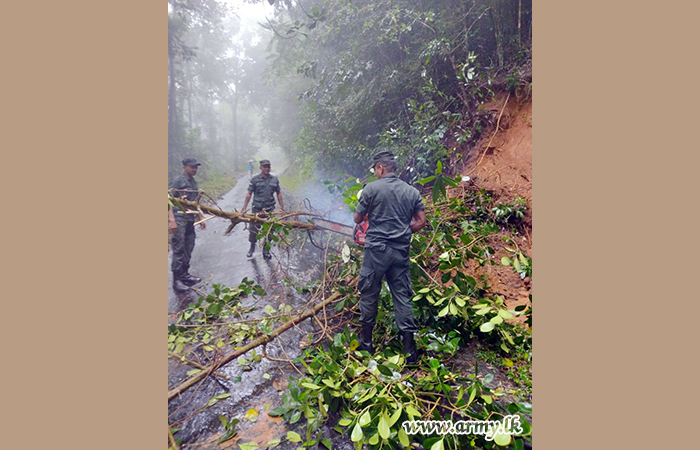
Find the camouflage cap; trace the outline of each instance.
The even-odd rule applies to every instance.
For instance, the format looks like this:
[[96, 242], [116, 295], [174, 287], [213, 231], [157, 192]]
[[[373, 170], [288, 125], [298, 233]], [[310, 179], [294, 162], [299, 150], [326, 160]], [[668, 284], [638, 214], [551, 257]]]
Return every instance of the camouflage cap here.
[[260, 166], [263, 166], [270, 165], [270, 161], [266, 159], [264, 159], [260, 161]]

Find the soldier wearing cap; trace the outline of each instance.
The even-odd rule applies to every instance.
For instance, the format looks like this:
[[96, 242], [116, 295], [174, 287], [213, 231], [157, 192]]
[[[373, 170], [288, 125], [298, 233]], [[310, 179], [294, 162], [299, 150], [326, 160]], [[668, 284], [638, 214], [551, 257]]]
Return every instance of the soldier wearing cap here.
[[[195, 231], [194, 224], [197, 219], [202, 219], [201, 214], [188, 212], [175, 206], [169, 213], [169, 222], [168, 227], [172, 235], [171, 245], [172, 249], [172, 262], [171, 269], [173, 273], [173, 287], [175, 291], [182, 292], [188, 291], [189, 287], [201, 282], [201, 278], [191, 275], [189, 271], [191, 255], [195, 245]], [[183, 167], [183, 173], [172, 180], [169, 185], [173, 196], [195, 202], [198, 197], [198, 183], [194, 178], [200, 165], [195, 158], [186, 158], [182, 161]], [[200, 223], [200, 229], [206, 229], [205, 223]]]
[[412, 290], [411, 284], [409, 250], [411, 235], [424, 227], [426, 223], [425, 208], [419, 192], [415, 188], [400, 180], [396, 174], [396, 162], [392, 153], [388, 151], [381, 151], [374, 156], [372, 166], [378, 179], [366, 185], [362, 192], [353, 218], [356, 224], [361, 222], [366, 214], [369, 219], [369, 227], [366, 234], [362, 266], [359, 275], [358, 288], [360, 292], [361, 328], [360, 348], [373, 354], [372, 333], [378, 310], [378, 298], [381, 288], [382, 280], [386, 277], [393, 299], [396, 323], [403, 341], [404, 353], [408, 354], [407, 362], [414, 365], [418, 357], [413, 334], [417, 331], [411, 304]]
[[[253, 200], [253, 207], [252, 212], [255, 214], [262, 212], [271, 213], [275, 208], [275, 203], [274, 194], [276, 194], [281, 211], [284, 211], [280, 184], [278, 178], [270, 174], [271, 166], [269, 160], [264, 159], [260, 161], [260, 167], [261, 173], [256, 175], [251, 178], [247, 193], [244, 202], [242, 210], [245, 212], [252, 196]], [[250, 233], [249, 236], [250, 248], [247, 257], [249, 258], [253, 256], [259, 226], [251, 224], [249, 228]], [[270, 259], [271, 255], [264, 247], [263, 242], [263, 258]]]

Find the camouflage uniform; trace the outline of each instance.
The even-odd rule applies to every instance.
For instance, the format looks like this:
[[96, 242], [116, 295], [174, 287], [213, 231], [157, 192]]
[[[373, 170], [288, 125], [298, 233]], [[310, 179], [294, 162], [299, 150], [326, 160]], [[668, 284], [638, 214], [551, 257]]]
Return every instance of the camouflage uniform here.
[[[190, 264], [191, 255], [195, 245], [195, 225], [197, 214], [186, 214], [175, 205], [174, 215], [177, 225], [177, 230], [173, 235], [171, 240], [172, 254], [172, 263], [171, 268], [175, 279], [179, 279], [183, 276], [188, 273]], [[169, 185], [169, 189], [185, 190], [190, 190], [195, 192], [182, 192], [174, 191], [173, 196], [191, 201], [195, 201], [197, 197], [198, 185], [197, 181], [193, 178], [183, 173], [172, 180]]]
[[[270, 174], [267, 179], [261, 174], [257, 174], [251, 178], [248, 188], [248, 191], [253, 193], [252, 213], [256, 214], [264, 211], [268, 213], [272, 212], [275, 208], [275, 201], [274, 194], [280, 192], [281, 188], [278, 178]], [[253, 245], [257, 239], [256, 235], [259, 231], [259, 225], [249, 224], [249, 242]]]

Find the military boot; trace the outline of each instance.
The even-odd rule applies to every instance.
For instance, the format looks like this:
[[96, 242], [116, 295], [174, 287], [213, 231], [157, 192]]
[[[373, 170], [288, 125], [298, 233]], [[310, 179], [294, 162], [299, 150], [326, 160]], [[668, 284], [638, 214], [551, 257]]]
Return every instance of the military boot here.
[[250, 245], [250, 248], [247, 254], [247, 257], [250, 258], [252, 257], [255, 249], [255, 244], [253, 241]]
[[419, 353], [416, 347], [414, 339], [414, 333], [412, 332], [403, 331], [401, 332], [403, 343], [403, 353], [408, 354], [407, 359], [407, 365], [415, 365], [418, 360]]
[[360, 350], [368, 351], [372, 356], [374, 353], [374, 349], [372, 345], [372, 341], [373, 325], [362, 324], [360, 340], [359, 341], [360, 344], [359, 347]]
[[180, 280], [185, 284], [189, 286], [193, 286], [197, 284], [202, 282], [202, 278], [194, 276], [188, 273], [185, 273], [184, 275], [180, 277]]
[[173, 274], [173, 287], [174, 291], [179, 292], [185, 292], [191, 289], [180, 279], [180, 277]]

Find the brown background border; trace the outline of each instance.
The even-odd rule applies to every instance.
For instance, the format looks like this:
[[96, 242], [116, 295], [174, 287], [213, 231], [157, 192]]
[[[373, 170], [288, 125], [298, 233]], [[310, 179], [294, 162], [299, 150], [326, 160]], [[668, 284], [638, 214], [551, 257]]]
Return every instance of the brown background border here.
[[[3, 155], [7, 157], [3, 229], [6, 263], [3, 319], [5, 410], [3, 448], [165, 448], [167, 366], [165, 354], [167, 252], [164, 195], [167, 181], [166, 52], [165, 4], [129, 0], [120, 2], [35, 2], [5, 6], [3, 29]], [[696, 104], [694, 66], [685, 65], [697, 52], [691, 13], [654, 2], [615, 4], [601, 1], [570, 5], [555, 1], [536, 1], [534, 25], [534, 305], [537, 317], [534, 328], [535, 447], [539, 450], [598, 448], [657, 448], [692, 442], [692, 402], [683, 373], [697, 340], [688, 321], [697, 317], [684, 300], [696, 296], [691, 258], [697, 254], [687, 243], [672, 245], [674, 233], [696, 243], [697, 223], [690, 220], [697, 205], [694, 164], [684, 158], [698, 147], [686, 133], [696, 128]]]

